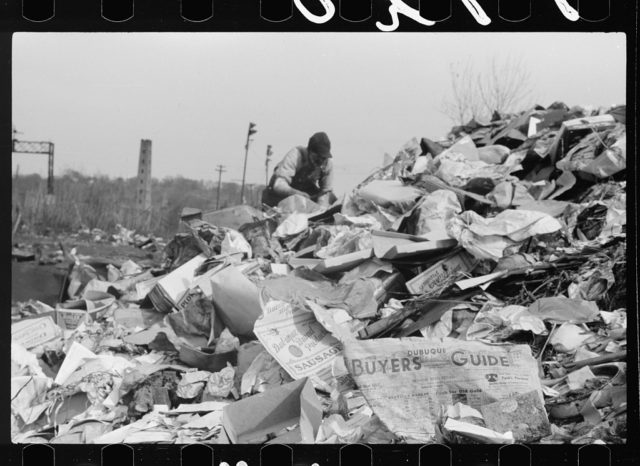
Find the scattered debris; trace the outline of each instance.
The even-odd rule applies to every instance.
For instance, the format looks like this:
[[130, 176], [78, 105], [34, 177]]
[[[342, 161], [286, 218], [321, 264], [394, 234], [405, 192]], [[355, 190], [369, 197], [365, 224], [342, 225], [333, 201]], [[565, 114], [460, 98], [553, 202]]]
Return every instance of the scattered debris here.
[[85, 229], [75, 237], [164, 253], [151, 262], [82, 256], [76, 250], [15, 243], [12, 255], [16, 266], [69, 268], [63, 282], [53, 280], [44, 293], [26, 296], [24, 285], [12, 310], [11, 427], [13, 442], [90, 443], [347, 443], [615, 443], [626, 442], [626, 130], [617, 106], [608, 113], [555, 104], [547, 109], [538, 106], [516, 115], [495, 115], [491, 123], [474, 122], [452, 129], [447, 141], [411, 139], [391, 162], [365, 180], [342, 200], [325, 209], [298, 195], [262, 212], [243, 205], [208, 214], [185, 208], [180, 232], [167, 243], [118, 226], [116, 234]]

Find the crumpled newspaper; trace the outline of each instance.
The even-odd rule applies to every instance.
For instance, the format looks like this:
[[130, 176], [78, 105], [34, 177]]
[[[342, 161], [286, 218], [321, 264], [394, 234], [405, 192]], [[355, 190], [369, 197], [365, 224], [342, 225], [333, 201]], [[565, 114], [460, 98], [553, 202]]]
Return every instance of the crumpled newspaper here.
[[225, 236], [221, 244], [221, 254], [245, 253], [250, 260], [252, 256], [252, 250], [251, 246], [241, 233], [232, 229], [226, 229]]
[[395, 439], [395, 435], [387, 429], [377, 416], [372, 412], [371, 408], [365, 405], [353, 412], [346, 421], [340, 414], [332, 414], [328, 417], [324, 418], [316, 436], [315, 443], [319, 444], [370, 443], [392, 443]]
[[457, 214], [463, 211], [456, 194], [449, 190], [440, 189], [432, 192], [425, 196], [416, 208], [412, 216], [416, 218], [413, 234], [427, 238], [434, 241], [436, 240], [449, 239], [446, 229], [447, 222]]
[[234, 390], [234, 384], [235, 370], [231, 364], [227, 362], [227, 367], [223, 368], [222, 370], [212, 374], [208, 378], [205, 390], [206, 393], [212, 396], [224, 398], [228, 397], [230, 393]]
[[209, 371], [194, 371], [184, 373], [177, 387], [176, 393], [180, 398], [187, 399], [192, 399], [198, 396], [203, 390], [211, 374]]
[[282, 223], [278, 226], [273, 235], [275, 238], [285, 238], [289, 236], [293, 236], [301, 233], [308, 228], [308, 215], [303, 213], [292, 213], [286, 217]]
[[328, 227], [327, 229], [331, 234], [328, 244], [316, 250], [315, 255], [319, 258], [324, 259], [343, 255], [371, 248], [373, 244], [371, 232], [369, 229], [339, 225], [340, 226]]
[[490, 259], [497, 261], [503, 257], [504, 250], [509, 246], [533, 236], [556, 232], [562, 228], [562, 224], [556, 219], [542, 212], [521, 210], [505, 210], [492, 218], [485, 218], [473, 211], [466, 211], [450, 220], [447, 225], [447, 230], [450, 236], [457, 240], [470, 254], [479, 259]]
[[539, 317], [533, 314], [525, 306], [511, 305], [503, 307], [491, 307], [486, 311], [480, 311], [476, 316], [473, 323], [467, 330], [466, 337], [469, 340], [501, 341], [507, 338], [513, 333], [517, 331], [530, 331], [537, 335], [542, 335], [547, 333], [544, 321]]
[[261, 393], [265, 391], [271, 386], [278, 386], [293, 380], [271, 355], [264, 349], [252, 362], [242, 377], [240, 391], [242, 395], [257, 393]]
[[469, 160], [459, 153], [443, 153], [435, 157], [437, 168], [435, 175], [451, 186], [459, 188], [465, 185], [473, 178], [489, 178], [493, 180], [507, 180], [516, 179], [510, 173], [516, 171], [522, 167], [519, 165], [499, 165], [489, 164], [480, 160]]
[[217, 338], [214, 354], [219, 354], [226, 353], [230, 351], [236, 350], [240, 347], [239, 339], [230, 332], [228, 328], [225, 328], [221, 333], [218, 339]]

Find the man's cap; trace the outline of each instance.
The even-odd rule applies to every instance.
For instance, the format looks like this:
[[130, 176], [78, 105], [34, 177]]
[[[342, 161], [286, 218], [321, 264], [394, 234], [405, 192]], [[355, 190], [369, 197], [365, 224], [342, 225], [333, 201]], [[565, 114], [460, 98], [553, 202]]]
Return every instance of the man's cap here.
[[327, 158], [331, 158], [330, 148], [331, 146], [329, 138], [325, 132], [317, 132], [309, 139], [308, 148], [309, 151], [325, 157]]

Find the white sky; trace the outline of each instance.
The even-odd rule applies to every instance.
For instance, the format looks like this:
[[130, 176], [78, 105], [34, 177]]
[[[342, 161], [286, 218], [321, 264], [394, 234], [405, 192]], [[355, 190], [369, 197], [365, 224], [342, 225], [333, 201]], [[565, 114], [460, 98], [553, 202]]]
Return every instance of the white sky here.
[[[253, 120], [259, 129], [250, 149], [247, 182], [265, 183], [264, 156], [267, 144], [273, 145], [275, 163], [294, 145], [304, 145], [313, 132], [326, 131], [332, 142], [337, 193], [345, 192], [382, 164], [385, 151], [393, 155], [412, 137], [442, 138], [452, 125], [440, 111], [443, 99], [450, 95], [449, 63], [461, 61], [483, 66], [492, 59], [518, 58], [530, 69], [536, 102], [546, 106], [559, 99], [567, 104], [611, 105], [625, 103], [625, 34], [485, 33], [351, 33], [329, 34], [312, 33], [100, 34], [16, 33], [13, 44], [13, 121], [24, 140], [50, 140], [55, 143], [55, 174], [71, 168], [89, 174], [129, 177], [136, 176], [140, 139], [152, 139], [152, 169], [154, 177], [178, 176], [217, 181], [216, 165], [226, 165], [225, 181], [241, 180], [247, 124]], [[13, 172], [46, 174], [46, 156], [13, 155]]]

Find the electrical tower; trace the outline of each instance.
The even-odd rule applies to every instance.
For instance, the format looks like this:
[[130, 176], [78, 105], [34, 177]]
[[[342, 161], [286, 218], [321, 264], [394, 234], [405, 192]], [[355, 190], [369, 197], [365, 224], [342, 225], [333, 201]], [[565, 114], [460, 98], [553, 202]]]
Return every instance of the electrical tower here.
[[54, 145], [52, 142], [44, 141], [25, 141], [16, 139], [15, 135], [19, 133], [13, 127], [12, 150], [13, 154], [14, 153], [44, 154], [48, 155], [48, 168], [47, 191], [49, 195], [54, 195], [54, 177], [53, 173], [54, 159]]

